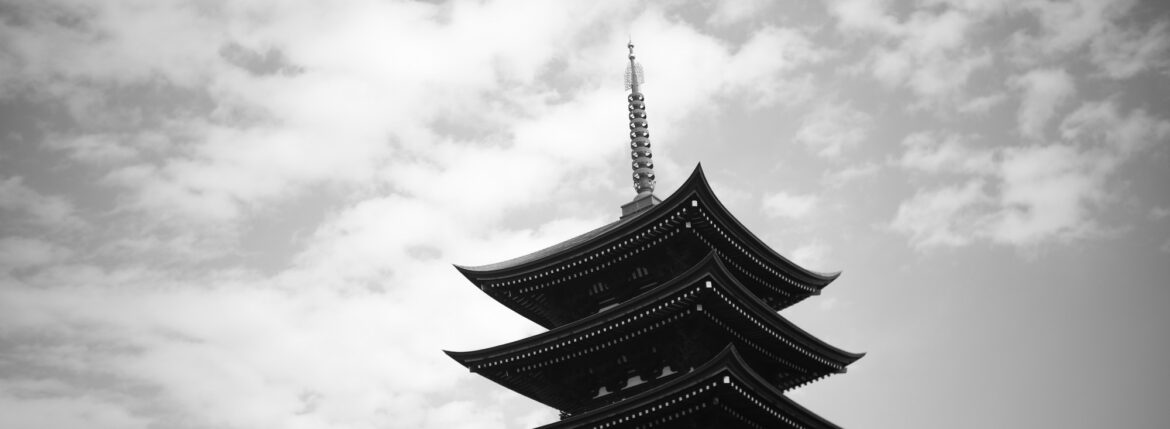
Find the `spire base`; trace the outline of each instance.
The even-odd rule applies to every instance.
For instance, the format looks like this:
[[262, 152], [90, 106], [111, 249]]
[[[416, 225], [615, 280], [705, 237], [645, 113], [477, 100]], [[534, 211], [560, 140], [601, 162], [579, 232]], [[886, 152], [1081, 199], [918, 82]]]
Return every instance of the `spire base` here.
[[620, 219], [624, 219], [628, 217], [642, 212], [662, 202], [660, 199], [650, 192], [644, 192], [637, 195], [634, 200], [621, 206], [622, 212]]

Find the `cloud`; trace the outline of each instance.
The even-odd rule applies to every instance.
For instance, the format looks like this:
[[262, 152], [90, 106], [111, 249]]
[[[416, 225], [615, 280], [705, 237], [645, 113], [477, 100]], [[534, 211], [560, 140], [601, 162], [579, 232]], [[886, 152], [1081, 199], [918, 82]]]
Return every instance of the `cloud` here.
[[887, 2], [880, 2], [860, 0], [841, 0], [833, 2], [829, 5], [829, 11], [838, 19], [837, 27], [842, 30], [850, 30], [871, 31], [879, 33], [892, 34], [900, 32], [900, 25], [892, 15], [886, 12]]
[[1017, 60], [1024, 63], [1034, 63], [1040, 58], [1068, 53], [1080, 48], [1099, 35], [1113, 27], [1116, 20], [1130, 11], [1138, 3], [1133, 0], [1110, 1], [1106, 2], [1091, 0], [1076, 0], [1065, 2], [1030, 2], [1019, 4], [1020, 9], [1030, 12], [1036, 17], [1040, 25], [1040, 31], [1033, 35], [1022, 31], [1014, 33], [1011, 44]]
[[[927, 8], [906, 12], [878, 2], [841, 2], [830, 5], [849, 44], [813, 25], [797, 29], [780, 27], [764, 2], [712, 4], [711, 28], [681, 17], [690, 9], [673, 3], [500, 1], [431, 3], [362, 0], [326, 6], [271, 2], [187, 3], [71, 2], [50, 0], [9, 4], [0, 32], [0, 100], [19, 115], [0, 119], [13, 144], [0, 154], [7, 176], [0, 178], [0, 348], [5, 350], [0, 381], [0, 426], [35, 427], [530, 427], [556, 419], [554, 412], [469, 373], [441, 355], [441, 349], [477, 349], [524, 337], [539, 329], [480, 293], [448, 265], [488, 263], [558, 242], [616, 218], [617, 206], [593, 206], [628, 174], [624, 100], [619, 77], [629, 28], [649, 74], [647, 94], [656, 148], [696, 143], [689, 137], [731, 111], [751, 120], [808, 105], [808, 114], [777, 118], [778, 132], [791, 131], [811, 152], [836, 162], [868, 138], [892, 131], [856, 107], [866, 98], [812, 100], [821, 85], [867, 85], [831, 69], [841, 62], [866, 64], [866, 77], [918, 98], [891, 97], [877, 106], [956, 107], [993, 121], [1010, 88], [995, 87], [1007, 64], [996, 46], [979, 45], [989, 18], [1010, 7], [990, 2], [926, 3]], [[1082, 104], [1060, 122], [1058, 142], [1031, 143], [1012, 150], [983, 148], [967, 127], [906, 137], [896, 166], [935, 179], [902, 204], [892, 224], [921, 249], [985, 242], [1021, 247], [1084, 237], [1102, 222], [1094, 215], [1113, 198], [1115, 172], [1170, 133], [1157, 111], [1130, 110], [1121, 100]], [[1156, 28], [1101, 33], [1107, 38], [1079, 43], [1098, 50], [1102, 73], [1129, 77], [1157, 52]], [[820, 196], [781, 192], [760, 197], [768, 216], [806, 218], [825, 204]], [[886, 164], [852, 162], [821, 177], [836, 186], [878, 173]], [[812, 240], [791, 252], [800, 263], [820, 266], [832, 247]], [[682, 170], [666, 156], [659, 171]], [[1044, 122], [1049, 125], [1064, 113], [1059, 106]], [[1080, 68], [1066, 70], [1084, 85]], [[964, 95], [977, 84], [978, 99]]]
[[[36, 3], [13, 8], [18, 18], [2, 23], [0, 96], [28, 96], [59, 115], [43, 118], [47, 136], [40, 144], [93, 192], [82, 210], [70, 198], [40, 194], [17, 176], [0, 181], [0, 208], [6, 212], [0, 257], [11, 275], [0, 276], [0, 345], [9, 350], [0, 387], [0, 410], [61, 410], [39, 419], [30, 411], [0, 412], [9, 424], [72, 428], [86, 415], [90, 426], [127, 427], [512, 427], [549, 421], [550, 411], [468, 373], [443, 357], [440, 350], [481, 348], [533, 334], [537, 328], [468, 285], [447, 263], [484, 263], [532, 251], [603, 224], [615, 211], [574, 208], [562, 198], [606, 187], [595, 180], [627, 149], [620, 74], [628, 22], [646, 33], [634, 35], [649, 75], [647, 94], [657, 145], [686, 130], [687, 120], [732, 100], [753, 109], [799, 104], [816, 92], [810, 68], [834, 55], [802, 31], [765, 25], [735, 44], [673, 19], [670, 11], [615, 1], [556, 5], [540, 1], [427, 3], [361, 1], [328, 7], [267, 3], [209, 5], [104, 3], [99, 5]], [[267, 268], [246, 263], [248, 253], [278, 254]]]
[[1002, 103], [1008, 97], [1003, 93], [994, 93], [986, 95], [972, 98], [958, 106], [958, 111], [964, 113], [985, 113]]
[[1102, 199], [1103, 175], [1094, 166], [1089, 156], [1067, 145], [1050, 145], [1041, 147], [1013, 148], [1005, 151], [1000, 173], [1002, 188], [999, 200], [1001, 210], [993, 216], [994, 220], [989, 232], [992, 239], [998, 242], [1020, 245], [1036, 243], [1046, 238], [1067, 239], [1080, 237], [1089, 234], [1097, 228], [1087, 215], [1088, 206]]
[[830, 6], [830, 12], [837, 18], [838, 28], [846, 33], [877, 37], [886, 42], [875, 44], [862, 64], [873, 77], [890, 88], [907, 87], [918, 97], [918, 101], [909, 107], [920, 109], [936, 107], [965, 107], [969, 110], [980, 108], [962, 105], [967, 84], [973, 74], [992, 65], [993, 59], [989, 51], [972, 49], [968, 35], [974, 26], [987, 16], [989, 12], [976, 8], [953, 7], [934, 10], [917, 10], [901, 21], [886, 10], [888, 6], [885, 2], [837, 1]]
[[1149, 27], [1144, 33], [1136, 29], [1128, 29], [1112, 28], [1101, 36], [1091, 41], [1091, 60], [1108, 76], [1115, 79], [1130, 78], [1147, 69], [1161, 70], [1165, 71], [1170, 62], [1167, 58], [1167, 53], [1170, 48], [1170, 22], [1162, 20]]
[[865, 139], [872, 124], [872, 120], [870, 115], [854, 108], [847, 102], [835, 102], [827, 101], [821, 103], [812, 111], [804, 116], [794, 137], [795, 142], [803, 144], [819, 156], [824, 157], [836, 157], [841, 155], [844, 150], [857, 145]]
[[822, 175], [821, 182], [826, 186], [836, 188], [841, 187], [858, 179], [874, 175], [882, 169], [881, 165], [875, 162], [868, 162], [863, 164], [851, 165], [839, 170], [835, 170], [826, 172]]
[[63, 197], [44, 195], [26, 186], [22, 177], [10, 177], [0, 181], [0, 212], [5, 213], [6, 221], [0, 231], [11, 233], [12, 228], [26, 231], [35, 230], [39, 232], [44, 230], [57, 231], [64, 229], [76, 229], [84, 226], [85, 222], [77, 215], [76, 210], [71, 202]]
[[958, 135], [941, 138], [927, 133], [913, 134], [904, 141], [906, 148], [900, 162], [904, 169], [938, 175], [960, 175], [966, 182], [919, 193], [901, 204], [891, 225], [894, 230], [907, 234], [913, 246], [922, 249], [938, 246], [963, 246], [980, 240], [1022, 248], [1027, 248], [1054, 241], [1071, 241], [1099, 234], [1104, 228], [1092, 215], [1116, 197], [1109, 190], [1108, 183], [1125, 162], [1170, 137], [1170, 121], [1154, 118], [1139, 108], [1123, 114], [1112, 101], [1085, 103], [1064, 118], [1060, 126], [1062, 141], [1058, 143], [978, 150], [971, 148]]
[[907, 136], [901, 144], [906, 148], [899, 162], [902, 167], [907, 169], [936, 174], [955, 173], [991, 173], [995, 168], [994, 151], [986, 148], [975, 147], [972, 142], [974, 137], [950, 133], [944, 134], [932, 132], [918, 132]]
[[781, 191], [763, 196], [761, 204], [764, 211], [769, 217], [783, 217], [793, 219], [799, 219], [807, 216], [816, 208], [819, 199], [815, 195], [807, 194], [792, 194]]
[[1000, 155], [1001, 159], [991, 172], [981, 172], [962, 185], [944, 187], [931, 191], [921, 191], [900, 205], [891, 226], [895, 230], [909, 235], [911, 244], [920, 250], [940, 246], [954, 247], [967, 245], [981, 239], [996, 243], [1027, 248], [1050, 240], [1071, 240], [1091, 235], [1100, 229], [1087, 213], [1103, 196], [1103, 171], [1096, 169], [1091, 157], [1066, 144], [1006, 149]]
[[2, 237], [0, 241], [0, 266], [9, 270], [48, 265], [66, 259], [71, 253], [68, 249], [43, 240], [24, 237]]
[[707, 20], [708, 24], [720, 26], [726, 26], [740, 24], [753, 18], [764, 12], [771, 3], [766, 0], [741, 0], [739, 1], [722, 1], [710, 2], [713, 9]]
[[911, 198], [900, 205], [890, 227], [894, 230], [908, 235], [912, 245], [919, 249], [943, 246], [954, 247], [970, 244], [978, 234], [981, 227], [981, 213], [992, 200], [985, 190], [986, 183], [981, 180], [971, 180], [962, 185], [945, 187], [929, 191], [919, 191]]
[[786, 74], [809, 65], [820, 63], [833, 54], [825, 48], [816, 45], [803, 33], [795, 30], [767, 27], [755, 33], [736, 53], [727, 66], [725, 79], [745, 95], [751, 98], [751, 104], [758, 107], [768, 106], [778, 103], [789, 106], [801, 103], [813, 96], [812, 76], [806, 74], [800, 77], [782, 78]]
[[830, 246], [818, 241], [808, 243], [804, 244], [792, 250], [789, 254], [791, 259], [799, 265], [806, 268], [815, 270], [822, 269], [826, 266], [827, 259], [832, 250]]
[[1057, 109], [1066, 102], [1076, 93], [1076, 88], [1071, 76], [1064, 69], [1036, 69], [1014, 78], [1011, 85], [1023, 91], [1021, 102], [1017, 116], [1020, 133], [1026, 137], [1037, 139], [1044, 137], [1046, 124], [1055, 114]]
[[55, 392], [32, 386], [22, 386], [12, 392], [0, 392], [0, 425], [11, 428], [28, 428], [39, 427], [56, 428], [79, 427], [119, 429], [149, 428], [149, 421], [135, 415], [109, 399], [90, 396], [61, 397], [57, 396], [43, 397], [39, 396]]
[[1061, 136], [1067, 140], [1084, 142], [1091, 147], [1098, 147], [1108, 151], [1114, 158], [1123, 159], [1161, 143], [1165, 143], [1170, 133], [1170, 120], [1155, 117], [1143, 109], [1135, 109], [1126, 114], [1122, 113], [1114, 101], [1086, 102], [1062, 121], [1059, 127]]

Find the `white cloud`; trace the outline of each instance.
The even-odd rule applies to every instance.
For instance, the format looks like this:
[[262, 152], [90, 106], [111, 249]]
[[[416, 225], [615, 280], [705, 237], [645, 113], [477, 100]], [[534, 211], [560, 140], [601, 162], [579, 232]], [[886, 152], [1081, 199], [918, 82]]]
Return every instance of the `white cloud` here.
[[808, 194], [792, 194], [783, 191], [764, 195], [761, 202], [762, 208], [767, 215], [771, 217], [784, 217], [792, 219], [798, 219], [803, 218], [811, 214], [818, 204], [819, 199], [816, 195]]
[[838, 19], [837, 27], [843, 30], [852, 30], [871, 31], [888, 34], [894, 34], [900, 32], [900, 26], [896, 19], [885, 10], [888, 2], [884, 1], [849, 0], [839, 0], [831, 3], [829, 7], [830, 11]]
[[0, 212], [5, 213], [6, 221], [4, 227], [0, 231], [26, 224], [39, 231], [48, 230], [73, 229], [84, 226], [84, 222], [77, 216], [75, 208], [71, 202], [63, 197], [43, 195], [24, 184], [24, 179], [20, 177], [10, 177], [0, 181]]
[[962, 246], [983, 239], [996, 243], [1026, 248], [1054, 240], [1069, 240], [1086, 237], [1101, 230], [1089, 214], [1104, 196], [1104, 180], [1111, 167], [1111, 161], [1098, 162], [1092, 152], [1080, 152], [1072, 145], [1054, 145], [1011, 148], [1000, 151], [994, 164], [983, 164], [980, 169], [966, 170], [967, 175], [975, 176], [961, 186], [948, 186], [929, 191], [920, 191], [911, 199], [902, 203], [892, 223], [893, 228], [910, 236], [911, 243], [920, 250], [935, 246]]
[[712, 5], [713, 9], [707, 20], [708, 23], [719, 26], [724, 26], [740, 24], [753, 18], [758, 16], [766, 10], [771, 3], [767, 0], [735, 0], [733, 1], [721, 1], [707, 2]]
[[1057, 108], [1067, 102], [1076, 92], [1076, 88], [1071, 76], [1064, 69], [1035, 69], [1013, 79], [1013, 86], [1022, 89], [1023, 93], [1017, 117], [1021, 135], [1038, 140], [1044, 136], [1047, 123], [1056, 113]]
[[1105, 229], [1093, 215], [1115, 198], [1107, 187], [1109, 181], [1126, 161], [1170, 137], [1170, 120], [1154, 118], [1139, 108], [1122, 115], [1112, 101], [1085, 103], [1060, 123], [1062, 143], [975, 150], [957, 136], [938, 137], [928, 133], [918, 133], [907, 137], [901, 164], [906, 169], [939, 175], [958, 174], [967, 178], [964, 186], [946, 186], [930, 191], [920, 191], [911, 199], [902, 203], [892, 223], [893, 228], [910, 236], [911, 244], [920, 249], [938, 245], [959, 246], [980, 240], [1026, 248], [1053, 241], [1069, 241], [1095, 235]]
[[828, 171], [823, 174], [821, 181], [825, 186], [837, 188], [841, 187], [856, 180], [874, 175], [881, 170], [881, 165], [875, 162], [868, 162], [863, 164], [851, 165], [839, 170]]
[[1065, 2], [1050, 2], [1042, 1], [1019, 3], [1020, 9], [1030, 12], [1039, 20], [1041, 30], [1035, 35], [1021, 31], [1014, 34], [1012, 41], [1013, 49], [1016, 60], [1025, 63], [1034, 63], [1047, 56], [1057, 55], [1074, 51], [1113, 26], [1113, 22], [1119, 17], [1124, 15], [1138, 3], [1134, 0], [1103, 1], [1091, 0], [1077, 0]]
[[1147, 69], [1166, 69], [1170, 64], [1167, 55], [1170, 50], [1170, 22], [1163, 20], [1154, 24], [1143, 33], [1135, 29], [1123, 30], [1115, 27], [1091, 42], [1091, 60], [1108, 76], [1115, 79], [1129, 78]]
[[43, 240], [24, 237], [2, 237], [0, 241], [0, 267], [7, 269], [16, 269], [47, 265], [61, 261], [68, 257], [71, 253], [68, 249]]
[[901, 21], [888, 12], [885, 2], [837, 1], [829, 8], [838, 21], [838, 28], [850, 33], [856, 32], [868, 36], [874, 36], [889, 42], [876, 44], [870, 51], [865, 62], [874, 78], [891, 88], [907, 86], [919, 99], [909, 107], [920, 109], [943, 107], [967, 107], [964, 103], [965, 88], [974, 73], [992, 65], [993, 59], [989, 51], [971, 49], [968, 33], [989, 12], [982, 10], [973, 11], [963, 8], [939, 8], [935, 10], [917, 10]]
[[1093, 146], [1101, 146], [1122, 159], [1161, 143], [1165, 143], [1170, 135], [1170, 120], [1154, 117], [1142, 109], [1136, 109], [1126, 114], [1121, 113], [1116, 103], [1109, 101], [1084, 103], [1076, 110], [1067, 116], [1060, 124], [1060, 133], [1063, 138], [1070, 141], [1084, 141]]
[[815, 241], [801, 245], [794, 249], [789, 255], [792, 260], [802, 267], [813, 270], [824, 270], [828, 261], [828, 257], [832, 250], [830, 246], [820, 241]]
[[900, 160], [900, 165], [907, 169], [931, 173], [989, 173], [995, 171], [994, 152], [987, 148], [973, 147], [972, 141], [973, 137], [954, 134], [943, 134], [927, 132], [912, 133], [903, 140], [902, 145], [906, 148]]
[[[88, 395], [74, 396], [57, 396], [62, 392], [22, 386], [14, 388], [9, 387], [12, 390], [0, 392], [0, 426], [8, 428], [58, 428], [81, 427], [104, 429], [124, 429], [149, 428], [149, 421], [134, 415], [121, 404], [109, 398], [99, 398]], [[41, 396], [48, 394], [53, 396]]]
[[993, 216], [994, 220], [989, 232], [993, 240], [1010, 244], [1023, 245], [1033, 244], [1049, 238], [1063, 239], [1076, 238], [1094, 231], [1096, 227], [1087, 215], [1088, 205], [1097, 201], [1102, 197], [1102, 175], [1085, 155], [1066, 145], [1051, 145], [1042, 147], [1013, 148], [1005, 151], [1001, 169], [1002, 188], [999, 200], [1001, 210]]
[[810, 76], [784, 78], [783, 75], [799, 68], [824, 61], [832, 53], [816, 45], [803, 33], [790, 29], [767, 27], [755, 33], [736, 53], [727, 66], [725, 79], [745, 95], [751, 98], [751, 104], [761, 107], [778, 103], [789, 106], [801, 103], [812, 96], [814, 87]]
[[819, 104], [814, 110], [804, 116], [794, 137], [796, 142], [803, 144], [819, 156], [826, 157], [836, 157], [841, 155], [843, 151], [859, 144], [865, 139], [872, 124], [872, 120], [870, 115], [854, 108], [847, 102], [827, 102]]
[[[5, 359], [36, 377], [18, 374], [0, 381], [2, 410], [66, 408], [49, 417], [4, 412], [5, 421], [41, 427], [75, 427], [78, 416], [91, 415], [90, 425], [117, 427], [501, 427], [530, 426], [550, 420], [549, 411], [476, 377], [442, 356], [441, 349], [474, 349], [520, 338], [538, 329], [470, 286], [446, 262], [485, 263], [535, 250], [604, 223], [595, 210], [549, 214], [555, 199], [594, 189], [606, 154], [622, 155], [626, 123], [619, 80], [626, 33], [613, 23], [634, 23], [640, 58], [650, 72], [647, 95], [657, 144], [686, 131], [685, 121], [723, 100], [748, 101], [750, 109], [792, 105], [808, 98], [814, 83], [807, 69], [832, 55], [802, 31], [766, 26], [734, 45], [671, 18], [668, 12], [617, 1], [562, 4], [543, 2], [459, 2], [441, 5], [365, 1], [330, 7], [253, 3], [207, 8], [162, 3], [139, 7], [113, 3], [89, 6], [47, 3], [19, 8], [29, 27], [3, 25], [4, 53], [0, 95], [22, 90], [41, 100], [68, 105], [45, 144], [101, 192], [102, 213], [78, 212], [66, 198], [38, 195], [16, 177], [1, 182], [0, 208], [49, 225], [95, 220], [97, 225], [74, 236], [9, 237], [0, 242], [0, 259], [20, 275], [0, 278], [0, 337], [22, 345]], [[289, 218], [278, 213], [323, 193], [320, 218], [283, 228], [308, 232], [281, 248], [241, 249], [241, 241]], [[264, 273], [240, 260], [245, 251], [293, 254]], [[52, 389], [26, 387], [42, 378], [56, 382]]]
[[1003, 93], [994, 93], [986, 95], [972, 98], [959, 106], [958, 111], [965, 113], [985, 113], [1002, 103], [1008, 97]]
[[[713, 28], [694, 27], [679, 17], [677, 4], [647, 6], [623, 1], [556, 3], [538, 1], [425, 3], [363, 0], [325, 6], [284, 3], [81, 3], [50, 0], [9, 5], [0, 31], [0, 99], [34, 105], [30, 127], [46, 133], [40, 147], [31, 133], [0, 155], [0, 162], [18, 167], [0, 181], [0, 263], [0, 339], [6, 372], [0, 381], [0, 427], [532, 427], [555, 419], [555, 413], [474, 375], [442, 356], [440, 349], [475, 349], [523, 337], [539, 330], [470, 286], [447, 263], [487, 263], [557, 242], [615, 218], [618, 207], [596, 208], [581, 201], [609, 186], [610, 160], [626, 159], [624, 96], [619, 85], [628, 28], [649, 74], [647, 92], [656, 149], [687, 142], [687, 135], [727, 110], [763, 116], [810, 101], [822, 83], [863, 84], [827, 70], [838, 59], [865, 62], [874, 78], [919, 97], [918, 108], [951, 104], [993, 120], [1006, 88], [978, 88], [982, 97], [968, 101], [964, 88], [989, 68], [1005, 66], [996, 50], [971, 46], [997, 5], [975, 1], [895, 13], [874, 2], [840, 2], [831, 6], [864, 53], [849, 45], [829, 47], [819, 25], [797, 30], [780, 27], [764, 2], [714, 4]], [[896, 227], [921, 248], [986, 241], [1024, 246], [1086, 231], [1117, 167], [1168, 134], [1158, 112], [1121, 112], [1120, 103], [1087, 104], [1061, 122], [1062, 145], [984, 152], [956, 133], [932, 133], [930, 140], [904, 146], [903, 167], [924, 173], [955, 171], [959, 185], [927, 186], [900, 208]], [[828, 98], [799, 119], [797, 139], [823, 157], [839, 157], [885, 128], [863, 111]], [[1130, 60], [1149, 57], [1154, 31], [1125, 31], [1099, 45], [1121, 50], [1097, 59], [1108, 74], [1140, 73]], [[808, 217], [827, 202], [817, 195], [780, 193], [761, 198], [768, 216]], [[874, 175], [884, 166], [870, 162], [827, 173], [824, 181], [839, 184]], [[792, 251], [796, 260], [819, 268], [832, 248], [815, 240]], [[268, 267], [252, 266], [243, 254], [284, 254]], [[893, 97], [864, 105], [881, 109], [916, 103]], [[246, 249], [253, 236], [282, 238]], [[667, 156], [660, 158], [661, 171], [681, 170]]]
[[992, 200], [985, 190], [986, 184], [981, 180], [971, 180], [962, 185], [945, 187], [930, 191], [919, 191], [911, 198], [900, 205], [891, 226], [895, 230], [909, 235], [911, 244], [919, 250], [937, 246], [961, 246], [971, 243], [982, 226], [980, 214]]

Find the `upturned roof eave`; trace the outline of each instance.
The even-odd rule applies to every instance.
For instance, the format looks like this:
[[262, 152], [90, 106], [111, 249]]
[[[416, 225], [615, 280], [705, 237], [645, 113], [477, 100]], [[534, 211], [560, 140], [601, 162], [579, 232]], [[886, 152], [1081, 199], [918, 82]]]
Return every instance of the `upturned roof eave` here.
[[479, 356], [485, 357], [489, 355], [506, 354], [508, 350], [519, 350], [532, 345], [558, 338], [570, 336], [574, 333], [598, 325], [604, 324], [607, 320], [620, 318], [635, 310], [657, 295], [671, 292], [675, 289], [689, 286], [691, 281], [696, 280], [706, 273], [708, 267], [719, 263], [717, 255], [711, 252], [692, 267], [670, 280], [630, 299], [607, 311], [596, 313], [542, 333], [507, 343], [479, 350], [460, 352], [444, 351], [464, 366], [469, 366], [462, 359], [475, 358]]
[[715, 213], [724, 218], [727, 223], [735, 228], [734, 233], [738, 234], [740, 239], [754, 245], [756, 251], [760, 252], [763, 256], [773, 258], [777, 265], [790, 267], [802, 274], [818, 281], [820, 287], [824, 287], [840, 276], [841, 271], [829, 272], [818, 272], [805, 268], [781, 255], [765, 243], [739, 221], [726, 207], [717, 196], [707, 180], [700, 163], [687, 181], [688, 185], [693, 179], [696, 185], [695, 190], [707, 197], [714, 203], [714, 208], [719, 209]]
[[495, 263], [477, 266], [454, 264], [455, 268], [474, 283], [487, 278], [498, 278], [538, 269], [542, 266], [552, 265], [550, 261], [560, 259], [581, 250], [596, 247], [598, 241], [611, 241], [622, 237], [630, 230], [638, 230], [640, 226], [652, 224], [662, 213], [671, 213], [686, 201], [690, 195], [696, 193], [713, 203], [714, 213], [724, 221], [738, 238], [753, 247], [755, 251], [778, 267], [787, 267], [812, 280], [821, 289], [837, 278], [842, 272], [821, 273], [804, 268], [776, 252], [744, 226], [722, 203], [711, 188], [700, 163], [681, 186], [659, 204], [641, 213], [613, 222], [552, 246], [518, 257]]
[[812, 348], [823, 357], [832, 359], [844, 368], [864, 356], [864, 353], [851, 353], [828, 344], [792, 323], [774, 311], [756, 296], [731, 273], [713, 251], [686, 271], [656, 287], [620, 304], [616, 307], [604, 312], [594, 314], [536, 335], [484, 349], [461, 352], [444, 351], [463, 366], [470, 367], [471, 361], [487, 359], [491, 356], [512, 354], [527, 349], [600, 328], [615, 320], [619, 320], [657, 301], [658, 296], [674, 293], [679, 289], [690, 287], [696, 281], [707, 275], [724, 278], [726, 290], [752, 309], [754, 315], [768, 322], [774, 328], [785, 333], [803, 345]]

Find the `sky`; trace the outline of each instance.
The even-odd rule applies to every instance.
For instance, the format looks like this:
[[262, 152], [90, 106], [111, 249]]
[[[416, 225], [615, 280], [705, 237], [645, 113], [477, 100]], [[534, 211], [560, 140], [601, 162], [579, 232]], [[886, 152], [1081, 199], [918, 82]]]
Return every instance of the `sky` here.
[[1170, 6], [1155, 0], [671, 1], [244, 1], [0, 0], [0, 428], [528, 428], [555, 420], [556, 412], [481, 378], [446, 357], [441, 350], [475, 350], [542, 332], [479, 291], [450, 266], [487, 264], [532, 252], [615, 220], [632, 197], [623, 77], [627, 40], [632, 38], [642, 65], [660, 197], [668, 196], [700, 162], [721, 202], [768, 245], [812, 270], [844, 272], [823, 294], [780, 312], [799, 326], [844, 350], [868, 353], [847, 371], [789, 393], [796, 401], [846, 428], [1164, 428], [1170, 418], [1170, 175]]

